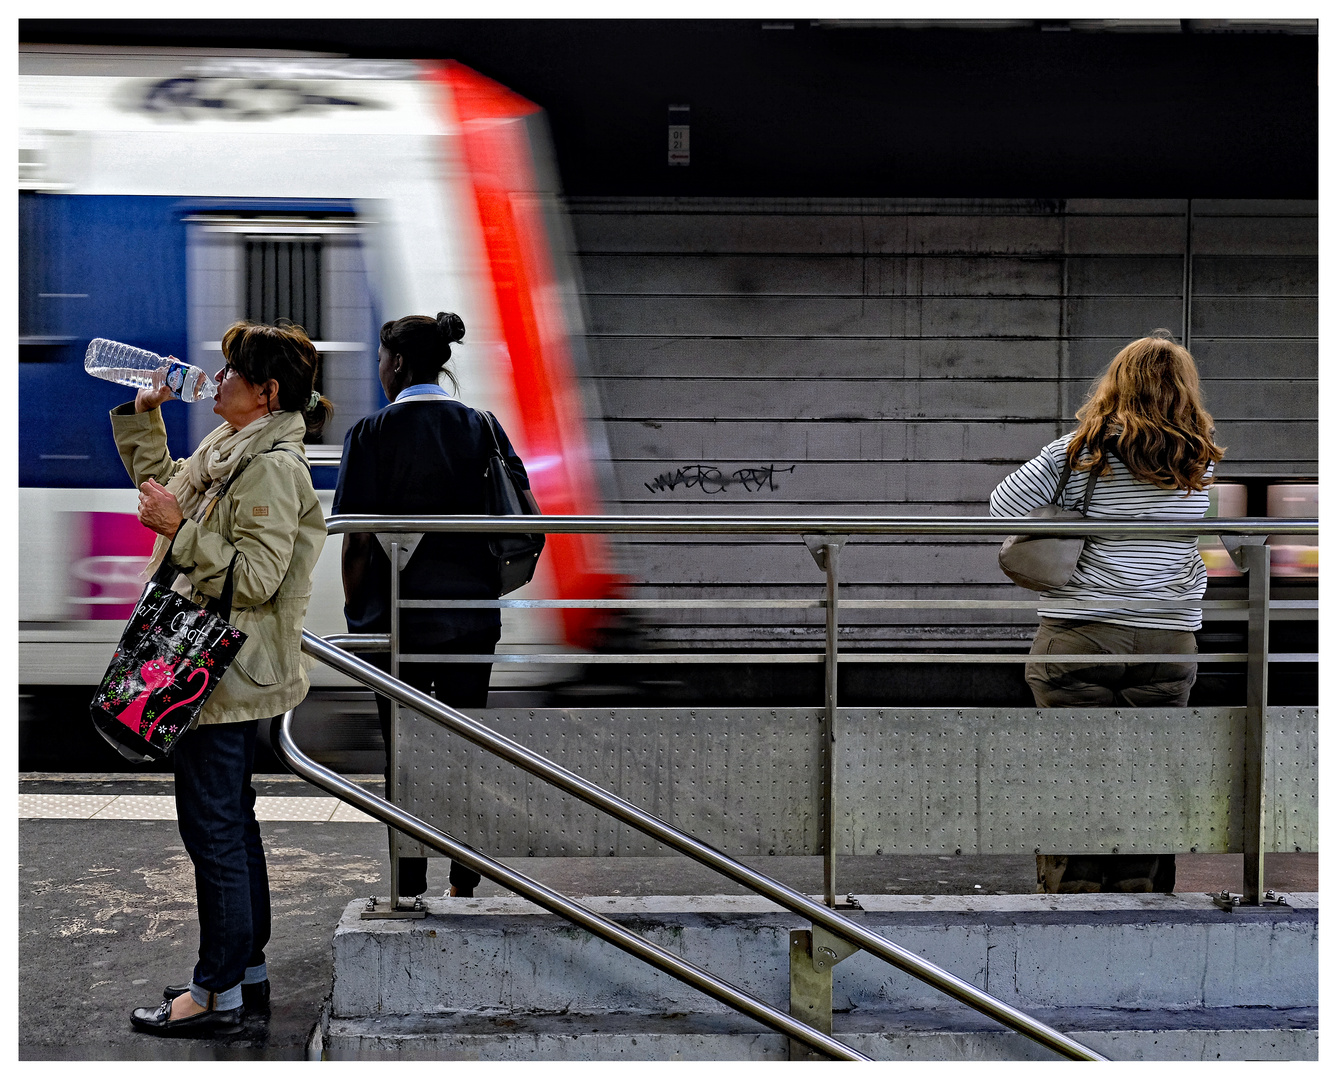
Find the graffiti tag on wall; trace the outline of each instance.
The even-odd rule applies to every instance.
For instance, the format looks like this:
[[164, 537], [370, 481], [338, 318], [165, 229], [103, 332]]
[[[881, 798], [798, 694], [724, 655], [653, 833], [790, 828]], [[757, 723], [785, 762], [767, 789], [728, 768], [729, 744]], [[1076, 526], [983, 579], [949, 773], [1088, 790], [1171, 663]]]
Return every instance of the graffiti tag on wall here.
[[751, 493], [779, 490], [775, 477], [782, 473], [793, 473], [796, 466], [780, 467], [773, 464], [761, 466], [740, 468], [726, 475], [718, 466], [698, 463], [681, 467], [671, 472], [663, 472], [645, 485], [652, 493], [672, 491], [680, 487], [688, 489], [698, 488], [705, 494], [717, 494], [739, 486]]

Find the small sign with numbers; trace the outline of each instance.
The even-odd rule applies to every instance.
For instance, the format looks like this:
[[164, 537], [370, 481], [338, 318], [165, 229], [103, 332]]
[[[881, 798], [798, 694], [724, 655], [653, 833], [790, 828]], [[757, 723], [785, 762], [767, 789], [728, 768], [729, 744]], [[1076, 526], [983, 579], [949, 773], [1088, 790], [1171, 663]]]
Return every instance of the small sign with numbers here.
[[668, 110], [668, 166], [686, 166], [690, 164], [690, 105], [669, 105]]

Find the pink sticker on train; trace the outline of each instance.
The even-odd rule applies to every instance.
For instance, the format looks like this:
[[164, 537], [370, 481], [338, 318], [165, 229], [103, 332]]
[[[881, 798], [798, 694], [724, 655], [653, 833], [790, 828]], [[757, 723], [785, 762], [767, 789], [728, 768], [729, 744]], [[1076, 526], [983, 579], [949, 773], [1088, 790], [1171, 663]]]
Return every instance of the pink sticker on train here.
[[73, 619], [127, 620], [146, 585], [142, 575], [152, 551], [155, 534], [139, 523], [136, 513], [78, 512], [71, 515], [72, 561], [70, 571], [69, 605]]

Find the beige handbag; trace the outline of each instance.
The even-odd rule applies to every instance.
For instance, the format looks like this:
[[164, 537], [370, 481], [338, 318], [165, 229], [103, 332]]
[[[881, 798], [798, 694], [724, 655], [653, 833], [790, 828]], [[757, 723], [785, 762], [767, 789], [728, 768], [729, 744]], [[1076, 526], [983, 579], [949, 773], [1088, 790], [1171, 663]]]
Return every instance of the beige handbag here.
[[[1013, 534], [1006, 538], [999, 551], [998, 560], [1000, 568], [1011, 580], [1027, 589], [1044, 592], [1065, 585], [1071, 578], [1086, 541], [1084, 536], [1050, 536]], [[1066, 459], [1052, 502], [1029, 511], [1028, 517], [1059, 520], [1072, 520], [1086, 517], [1094, 489], [1097, 469], [1090, 469], [1080, 509], [1063, 509], [1059, 502], [1072, 472], [1070, 463]]]

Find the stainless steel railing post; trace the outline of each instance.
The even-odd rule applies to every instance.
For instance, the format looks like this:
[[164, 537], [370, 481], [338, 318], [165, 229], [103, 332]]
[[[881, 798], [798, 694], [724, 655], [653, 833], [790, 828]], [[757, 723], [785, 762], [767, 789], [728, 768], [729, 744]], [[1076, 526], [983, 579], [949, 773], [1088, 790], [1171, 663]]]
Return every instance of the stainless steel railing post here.
[[837, 733], [838, 711], [838, 606], [840, 541], [832, 541], [823, 546], [826, 582], [825, 677], [825, 720], [823, 736], [823, 765], [822, 806], [824, 899], [827, 906], [834, 909], [836, 902], [835, 878], [837, 837], [836, 816], [838, 771], [837, 766], [838, 744]]
[[[391, 540], [389, 553], [391, 562], [389, 614], [389, 670], [392, 677], [398, 680], [400, 644], [399, 628], [400, 574], [398, 540]], [[396, 750], [399, 735], [400, 717], [400, 704], [394, 697], [390, 698], [389, 733], [385, 748], [386, 762], [386, 799], [394, 805], [399, 805]], [[401, 835], [390, 828], [388, 849], [390, 865], [388, 905], [392, 913], [400, 907], [400, 857]]]
[[1264, 865], [1266, 786], [1265, 764], [1270, 624], [1270, 545], [1248, 545], [1243, 548], [1249, 596], [1245, 726], [1244, 737], [1243, 878], [1242, 903], [1250, 905], [1259, 905], [1265, 889]]

